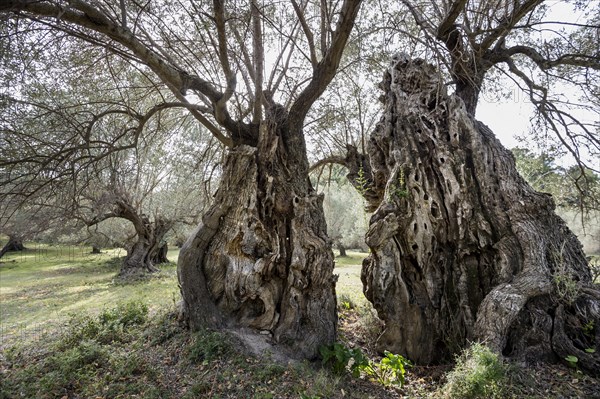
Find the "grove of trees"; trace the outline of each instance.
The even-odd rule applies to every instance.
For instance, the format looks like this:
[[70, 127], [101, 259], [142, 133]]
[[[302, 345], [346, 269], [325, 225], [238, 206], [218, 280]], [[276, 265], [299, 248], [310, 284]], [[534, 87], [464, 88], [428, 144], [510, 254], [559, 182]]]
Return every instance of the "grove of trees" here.
[[[593, 1], [564, 1], [561, 5], [582, 15], [579, 21], [551, 19], [551, 4], [542, 0], [482, 0], [204, 1], [7, 0], [0, 4], [2, 56], [1, 200], [18, 211], [41, 199], [68, 197], [91, 212], [83, 216], [89, 226], [111, 215], [131, 220], [139, 237], [129, 254], [130, 267], [152, 269], [147, 260], [170, 219], [155, 213], [145, 220], [139, 205], [134, 212], [129, 206], [146, 198], [144, 186], [154, 181], [137, 179], [138, 160], [155, 156], [150, 166], [174, 159], [181, 144], [176, 140], [189, 124], [206, 135], [188, 138], [201, 144], [198, 165], [210, 165], [224, 151], [214, 176], [220, 181], [198, 225], [181, 250], [178, 266], [183, 318], [191, 328], [247, 327], [268, 332], [278, 344], [300, 357], [314, 358], [320, 346], [335, 341], [337, 324], [333, 252], [324, 217], [323, 198], [312, 185], [308, 172], [334, 162], [349, 168], [348, 178], [373, 212], [365, 239], [371, 251], [362, 272], [365, 293], [386, 325], [378, 343], [381, 350], [397, 351], [420, 363], [437, 362], [475, 340], [483, 341], [496, 351], [528, 360], [576, 355], [582, 368], [600, 371], [600, 290], [593, 285], [581, 245], [554, 212], [553, 199], [532, 189], [517, 173], [514, 159], [475, 116], [482, 91], [508, 79], [528, 96], [538, 112], [534, 134], [553, 142], [577, 161], [574, 177], [584, 192], [597, 166], [589, 162], [600, 154], [598, 91], [600, 5]], [[180, 191], [191, 193], [211, 167], [200, 167], [181, 181]], [[583, 335], [577, 326], [594, 322], [594, 336]], [[383, 73], [379, 96], [382, 109], [371, 96]], [[185, 198], [185, 202], [204, 202], [200, 194]], [[157, 173], [157, 187], [169, 179]]]

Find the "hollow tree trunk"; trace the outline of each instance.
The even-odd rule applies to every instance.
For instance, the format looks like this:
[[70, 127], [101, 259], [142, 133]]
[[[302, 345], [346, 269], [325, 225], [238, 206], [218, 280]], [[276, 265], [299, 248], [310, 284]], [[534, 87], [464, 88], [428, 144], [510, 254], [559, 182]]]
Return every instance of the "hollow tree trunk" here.
[[327, 237], [321, 196], [316, 194], [310, 184], [304, 139], [301, 130], [288, 127], [285, 122], [267, 121], [261, 123], [257, 148], [241, 144], [231, 150], [225, 163], [222, 179], [213, 204], [203, 218], [203, 222], [188, 240], [181, 250], [178, 266], [178, 274], [183, 300], [184, 315], [193, 329], [203, 326], [218, 327], [225, 325], [249, 327], [271, 332], [276, 341], [291, 349], [297, 357], [314, 358], [320, 345], [334, 342], [337, 320], [331, 243]]
[[26, 249], [23, 244], [22, 240], [20, 238], [13, 236], [9, 236], [9, 240], [8, 241], [0, 251], [0, 258], [2, 258], [7, 252], [16, 251], [22, 251]]
[[[446, 358], [474, 340], [482, 341], [496, 351], [527, 360], [562, 358], [570, 354], [579, 358], [579, 366], [596, 373], [600, 370], [600, 292], [591, 282], [589, 269], [580, 243], [555, 213], [552, 197], [536, 192], [518, 175], [513, 158], [486, 126], [470, 117], [458, 97], [446, 93], [444, 84], [434, 67], [422, 61], [399, 57], [384, 75], [384, 115], [370, 139], [369, 201], [371, 206], [377, 206], [365, 239], [372, 252], [363, 264], [362, 277], [365, 293], [386, 325], [378, 341], [379, 348], [401, 353], [419, 363], [433, 363]], [[586, 353], [587, 348], [596, 349], [595, 354]]]

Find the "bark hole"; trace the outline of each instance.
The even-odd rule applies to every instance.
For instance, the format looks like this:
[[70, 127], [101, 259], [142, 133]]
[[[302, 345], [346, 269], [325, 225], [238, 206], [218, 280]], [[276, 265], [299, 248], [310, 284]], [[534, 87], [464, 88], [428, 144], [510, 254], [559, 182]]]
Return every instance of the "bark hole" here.
[[[554, 211], [554, 204], [549, 196], [536, 192], [518, 175], [512, 155], [503, 147], [486, 126], [470, 117], [458, 96], [448, 94], [440, 74], [424, 61], [399, 57], [384, 75], [383, 83], [385, 110], [369, 141], [371, 190], [384, 190], [379, 196], [367, 198], [374, 211], [366, 238], [372, 254], [364, 261], [361, 276], [365, 293], [386, 325], [378, 341], [379, 349], [400, 353], [419, 363], [435, 363], [449, 358], [473, 340], [480, 340], [498, 352], [530, 361], [563, 359], [568, 355], [578, 356], [578, 366], [593, 373], [600, 373], [600, 328], [589, 329], [588, 336], [581, 332], [584, 325], [600, 326], [600, 291], [591, 283], [591, 275], [580, 244]], [[416, 188], [405, 195], [396, 195], [401, 171], [407, 171], [406, 187]], [[423, 189], [423, 200], [430, 201], [430, 206], [423, 206], [417, 186]], [[435, 140], [441, 134], [446, 140]]]

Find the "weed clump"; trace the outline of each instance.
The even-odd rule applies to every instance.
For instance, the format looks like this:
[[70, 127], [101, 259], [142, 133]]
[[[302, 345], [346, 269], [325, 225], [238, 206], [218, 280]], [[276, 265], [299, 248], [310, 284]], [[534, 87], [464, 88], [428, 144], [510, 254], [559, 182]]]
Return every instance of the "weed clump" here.
[[465, 349], [457, 359], [455, 368], [447, 375], [447, 382], [441, 389], [444, 398], [484, 399], [505, 397], [505, 387], [508, 382], [508, 366], [502, 362], [498, 355], [482, 344], [476, 343]]
[[220, 357], [226, 357], [234, 352], [232, 343], [229, 337], [222, 333], [215, 331], [205, 330], [201, 330], [194, 335], [194, 339], [188, 350], [188, 359], [193, 363], [208, 363]]
[[89, 315], [73, 316], [69, 322], [67, 331], [63, 338], [63, 343], [66, 348], [85, 339], [94, 340], [103, 344], [108, 344], [114, 342], [126, 342], [130, 338], [130, 334], [132, 327], [144, 325], [148, 320], [148, 309], [147, 305], [140, 301], [133, 301], [120, 304], [114, 308], [105, 310], [95, 317]]
[[387, 387], [394, 385], [403, 386], [405, 382], [405, 378], [406, 370], [412, 366], [411, 362], [402, 356], [385, 351], [385, 355], [382, 360], [378, 363], [372, 361], [365, 356], [359, 348], [350, 349], [340, 343], [335, 343], [329, 346], [322, 346], [320, 349], [320, 354], [322, 358], [322, 363], [329, 366], [335, 374], [339, 375], [349, 370], [353, 377], [358, 378], [363, 374], [372, 381]]

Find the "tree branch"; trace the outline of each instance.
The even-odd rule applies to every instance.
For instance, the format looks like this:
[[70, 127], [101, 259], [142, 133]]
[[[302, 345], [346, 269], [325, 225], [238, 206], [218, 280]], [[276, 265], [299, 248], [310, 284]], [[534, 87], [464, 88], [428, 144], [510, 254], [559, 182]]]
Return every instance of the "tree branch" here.
[[[255, 140], [257, 134], [251, 126], [232, 120], [224, 107], [225, 103], [233, 93], [235, 86], [235, 77], [228, 68], [228, 62], [224, 63], [225, 73], [229, 76], [227, 89], [225, 93], [220, 93], [210, 82], [180, 70], [169, 62], [165, 58], [143, 43], [129, 30], [114, 22], [108, 17], [93, 6], [81, 0], [71, 0], [69, 8], [64, 8], [56, 4], [47, 1], [25, 0], [10, 0], [0, 4], [0, 12], [11, 12], [17, 15], [21, 14], [30, 17], [55, 18], [59, 15], [61, 20], [101, 34], [120, 44], [129, 50], [135, 58], [147, 65], [171, 90], [176, 95], [185, 94], [188, 88], [199, 92], [215, 104], [213, 112], [218, 122], [235, 136], [242, 137], [249, 141]], [[203, 116], [200, 120], [213, 134], [217, 133]], [[104, 46], [118, 54], [122, 54], [122, 50], [108, 45]], [[224, 143], [228, 141], [223, 139], [223, 135], [219, 133], [217, 137]], [[59, 26], [45, 21], [50, 26], [60, 28]], [[219, 0], [215, 0], [218, 6]]]
[[526, 56], [532, 60], [538, 67], [544, 71], [560, 65], [567, 65], [591, 68], [596, 70], [600, 70], [600, 59], [597, 57], [580, 54], [565, 54], [554, 60], [549, 60], [544, 57], [535, 49], [531, 47], [522, 45], [517, 45], [512, 47], [495, 52], [499, 57], [510, 57], [516, 54], [521, 54]]
[[304, 11], [301, 9], [296, 0], [292, 0], [292, 4], [296, 14], [300, 22], [302, 28], [307, 39], [309, 47], [310, 59], [314, 70], [318, 63], [317, 59], [315, 46], [314, 41], [314, 36], [307, 23], [304, 15]]
[[251, 5], [251, 11], [253, 30], [254, 63], [254, 84], [255, 82], [254, 93], [255, 97], [254, 100], [253, 123], [258, 124], [262, 118], [262, 102], [263, 80], [264, 58], [264, 52], [260, 13], [256, 0], [252, 0]]
[[332, 164], [336, 164], [344, 166], [347, 166], [346, 158], [341, 156], [331, 156], [321, 160], [310, 166], [309, 171], [310, 172], [311, 172], [317, 169], [326, 165]]
[[302, 126], [303, 121], [311, 106], [319, 97], [324, 91], [335, 75], [340, 63], [342, 55], [356, 18], [361, 4], [361, 0], [345, 0], [340, 11], [339, 19], [333, 37], [332, 44], [321, 61], [317, 65], [314, 69], [312, 78], [308, 85], [299, 95], [297, 99], [290, 108], [290, 125], [295, 126]]

